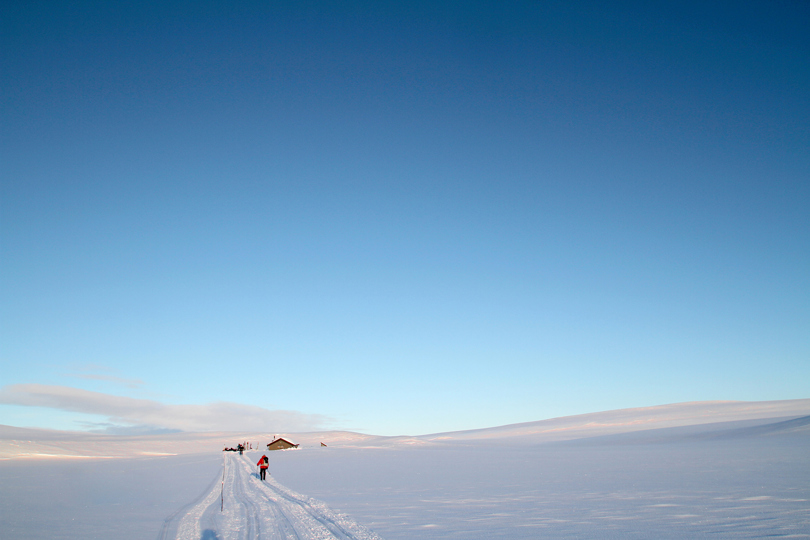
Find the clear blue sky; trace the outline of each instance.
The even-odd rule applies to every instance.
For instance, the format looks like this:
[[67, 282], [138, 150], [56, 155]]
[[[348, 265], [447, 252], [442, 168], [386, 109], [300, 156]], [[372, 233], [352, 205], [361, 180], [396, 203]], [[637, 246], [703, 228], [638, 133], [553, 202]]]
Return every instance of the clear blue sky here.
[[239, 405], [287, 419], [267, 429], [340, 428], [379, 434], [424, 433], [484, 427], [594, 411], [692, 400], [768, 400], [810, 397], [810, 8], [807, 2], [492, 2], [322, 2], [241, 4], [185, 2], [21, 2], [2, 8], [0, 43], [0, 424], [78, 429], [192, 429], [181, 420], [163, 423], [136, 411], [156, 407], [168, 415], [222, 402], [236, 404], [224, 424], [241, 427]]

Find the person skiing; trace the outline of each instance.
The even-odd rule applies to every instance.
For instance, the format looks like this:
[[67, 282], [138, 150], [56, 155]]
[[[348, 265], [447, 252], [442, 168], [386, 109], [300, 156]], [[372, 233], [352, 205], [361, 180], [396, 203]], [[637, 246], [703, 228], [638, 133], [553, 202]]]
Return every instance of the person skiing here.
[[260, 480], [264, 481], [266, 478], [266, 473], [269, 466], [269, 460], [267, 456], [263, 455], [257, 464], [260, 469]]

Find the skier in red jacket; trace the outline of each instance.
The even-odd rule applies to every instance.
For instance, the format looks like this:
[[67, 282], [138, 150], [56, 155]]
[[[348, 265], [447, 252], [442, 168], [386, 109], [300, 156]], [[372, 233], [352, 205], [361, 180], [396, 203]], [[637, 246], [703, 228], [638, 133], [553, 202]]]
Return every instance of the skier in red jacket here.
[[257, 465], [260, 469], [260, 480], [266, 480], [266, 473], [269, 466], [269, 461], [267, 456], [263, 455], [260, 459]]

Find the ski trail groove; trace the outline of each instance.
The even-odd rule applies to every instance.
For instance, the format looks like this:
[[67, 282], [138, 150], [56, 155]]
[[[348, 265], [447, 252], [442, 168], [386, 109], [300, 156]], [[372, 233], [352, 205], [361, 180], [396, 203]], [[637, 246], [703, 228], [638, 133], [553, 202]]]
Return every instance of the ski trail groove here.
[[[253, 472], [253, 466], [246, 456], [225, 454], [223, 460], [224, 489], [218, 481], [200, 500], [177, 515], [169, 518], [160, 539], [167, 538], [166, 532], [172, 525], [177, 527], [176, 540], [382, 540], [380, 536], [355, 521], [347, 515], [335, 513], [324, 503], [297, 493], [279, 484], [269, 475], [264, 483]], [[220, 512], [220, 489], [225, 497], [223, 507]]]
[[[240, 470], [236, 470], [232, 468], [229, 477], [231, 481], [231, 488], [229, 492], [237, 505], [239, 518], [238, 522], [242, 525], [235, 530], [226, 531], [225, 538], [229, 540], [255, 540], [262, 538], [259, 518], [260, 514], [259, 506], [254, 498], [250, 496], [249, 487], [245, 485], [246, 479]], [[240, 533], [234, 536], [235, 531]]]
[[[211, 500], [216, 494], [216, 486], [220, 486], [222, 474], [221, 472], [214, 477], [206, 490], [198, 498], [182, 507], [171, 515], [165, 519], [161, 532], [158, 537], [158, 540], [168, 540], [179, 536], [171, 531], [172, 526], [176, 527], [189, 526], [194, 530], [197, 538], [201, 537], [201, 531], [195, 529], [199, 526], [200, 515], [196, 515], [193, 510], [199, 506], [202, 506], [203, 510], [212, 503]], [[206, 500], [205, 504], [201, 503]]]

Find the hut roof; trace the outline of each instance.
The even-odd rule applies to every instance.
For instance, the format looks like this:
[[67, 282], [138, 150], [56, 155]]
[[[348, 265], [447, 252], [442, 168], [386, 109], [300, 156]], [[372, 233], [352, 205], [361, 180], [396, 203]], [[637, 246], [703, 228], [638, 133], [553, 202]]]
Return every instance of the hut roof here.
[[277, 443], [282, 442], [292, 447], [298, 447], [299, 445], [285, 438], [281, 437], [277, 437], [277, 438], [267, 445], [268, 447]]

